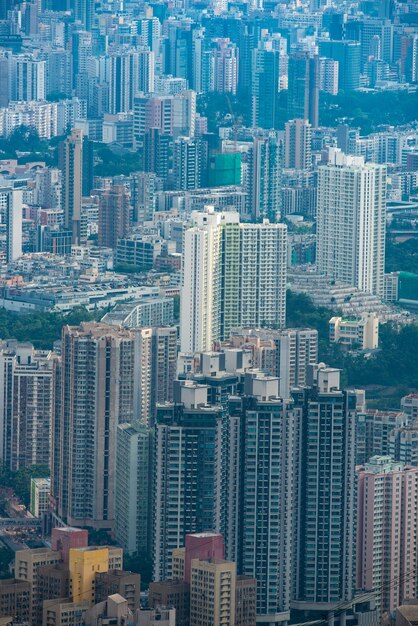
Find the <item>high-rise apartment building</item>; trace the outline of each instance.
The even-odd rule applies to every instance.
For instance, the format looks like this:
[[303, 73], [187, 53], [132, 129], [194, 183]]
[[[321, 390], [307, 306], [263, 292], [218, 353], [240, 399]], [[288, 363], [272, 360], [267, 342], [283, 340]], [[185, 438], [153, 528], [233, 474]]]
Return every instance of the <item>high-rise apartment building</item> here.
[[319, 121], [319, 56], [310, 56], [308, 52], [296, 52], [289, 55], [288, 70], [288, 119], [305, 119], [309, 121], [313, 128], [317, 128]]
[[134, 106], [134, 98], [140, 92], [148, 94], [154, 92], [154, 52], [150, 51], [147, 46], [139, 50], [134, 50], [127, 47], [115, 50], [112, 50], [106, 58], [107, 76], [107, 80], [109, 87], [109, 113], [114, 114], [125, 112], [132, 111]]
[[[363, 465], [367, 463], [372, 456], [386, 456], [390, 455], [394, 460], [404, 460], [395, 454], [399, 451], [395, 443], [399, 441], [398, 435], [402, 432], [402, 427], [408, 423], [408, 416], [402, 412], [375, 410], [368, 410], [357, 414], [356, 438], [356, 465]], [[393, 439], [392, 438], [392, 433], [396, 433]]]
[[188, 533], [185, 538], [185, 547], [177, 549], [173, 551], [173, 574], [176, 580], [184, 580], [187, 584], [191, 584], [192, 568], [192, 561], [196, 559], [208, 561], [220, 560], [224, 560], [225, 554], [224, 537], [219, 533], [209, 531], [205, 532]]
[[72, 33], [71, 40], [71, 53], [72, 59], [73, 81], [73, 86], [76, 86], [77, 77], [82, 74], [86, 74], [88, 65], [88, 61], [92, 54], [92, 48], [93, 42], [92, 37], [92, 33], [85, 30], [77, 29]]
[[360, 30], [361, 58], [362, 64], [366, 63], [372, 54], [376, 47], [376, 40], [378, 40], [378, 46], [380, 50], [380, 58], [388, 63], [392, 63], [393, 53], [393, 44], [394, 24], [388, 19], [377, 19], [373, 17], [364, 17], [360, 24]]
[[197, 533], [186, 534], [185, 547], [173, 550], [172, 580], [151, 583], [149, 594], [149, 607], [164, 606], [173, 606], [176, 610], [176, 626], [212, 624], [242, 626], [256, 626], [256, 579], [236, 574], [236, 562], [225, 560], [224, 536], [216, 532], [208, 531]]
[[280, 399], [278, 378], [253, 374], [246, 374], [246, 393], [242, 398], [232, 397], [229, 402], [229, 450], [224, 453], [229, 467], [227, 492], [224, 496], [227, 508], [224, 523], [228, 558], [236, 560], [239, 573], [257, 579], [256, 607], [259, 622], [276, 623], [289, 620], [292, 581], [293, 561], [297, 553], [294, 531], [296, 520], [294, 514], [297, 482], [295, 470], [296, 458], [296, 414], [293, 409], [293, 402]]
[[392, 429], [388, 436], [388, 445], [385, 452], [391, 456], [394, 460], [402, 462], [408, 465], [416, 466], [418, 463], [418, 423], [415, 421], [403, 421], [405, 422]]
[[49, 511], [50, 489], [51, 482], [49, 478], [31, 478], [30, 489], [30, 511], [35, 517], [39, 518]]
[[238, 79], [238, 47], [228, 39], [214, 39], [211, 48], [213, 59], [213, 84], [214, 91], [221, 93], [229, 93], [236, 94]]
[[45, 100], [46, 94], [46, 82], [45, 78], [46, 72], [46, 61], [36, 58], [32, 55], [28, 54], [23, 54], [12, 57], [12, 100], [19, 101], [24, 101]]
[[116, 185], [107, 190], [100, 195], [99, 206], [99, 217], [98, 240], [99, 246], [116, 248], [117, 240], [125, 236], [128, 232], [130, 224], [130, 197], [124, 185]]
[[141, 94], [135, 96], [134, 103], [134, 133], [135, 139], [141, 138], [151, 129], [159, 129], [162, 134], [172, 135], [173, 131], [174, 107], [173, 100], [173, 96], [169, 95], [153, 95]]
[[146, 173], [151, 172], [162, 179], [167, 179], [169, 171], [169, 162], [172, 146], [172, 139], [170, 135], [163, 132], [157, 128], [150, 128], [146, 133], [144, 137], [144, 168]]
[[319, 166], [317, 210], [317, 265], [320, 272], [338, 281], [345, 282], [363, 291], [381, 295], [383, 291], [385, 252], [386, 200], [386, 166], [366, 163], [362, 157], [347, 156], [337, 149], [330, 149], [328, 165]]
[[154, 454], [154, 518], [153, 522], [154, 540], [154, 580], [158, 581], [173, 577], [171, 558], [173, 550], [182, 546], [187, 533], [201, 532], [215, 528], [219, 508], [218, 497], [220, 493], [220, 442], [222, 430], [223, 409], [219, 406], [208, 406], [207, 401], [207, 387], [189, 381], [178, 387], [178, 401], [157, 406]]
[[23, 623], [29, 623], [30, 619], [30, 600], [31, 592], [30, 583], [26, 581], [13, 579], [5, 579], [0, 581], [0, 619], [4, 620], [7, 616], [12, 622]]
[[401, 398], [401, 410], [410, 418], [414, 420], [418, 417], [418, 394], [412, 393]]
[[281, 224], [271, 224], [266, 220], [260, 224], [240, 224], [238, 214], [214, 212], [213, 207], [208, 207], [205, 212], [192, 212], [193, 225], [185, 231], [184, 240], [181, 298], [181, 351], [186, 352], [211, 351], [213, 342], [227, 338], [232, 328], [238, 326], [283, 326], [285, 319], [286, 260], [286, 227]]
[[139, 553], [149, 554], [151, 545], [152, 495], [150, 477], [152, 469], [152, 433], [147, 425], [136, 422], [131, 424], [120, 424], [117, 428], [116, 446], [115, 533], [117, 540], [127, 554]]
[[173, 400], [173, 385], [176, 374], [177, 352], [177, 331], [175, 327], [169, 326], [165, 327], [146, 327], [135, 329], [134, 334], [135, 339], [134, 366], [135, 373], [134, 388], [134, 415], [136, 419], [152, 426], [154, 422], [156, 403], [168, 402]]
[[22, 256], [22, 202], [23, 198], [21, 189], [9, 187], [0, 187], [0, 208], [3, 214], [6, 228], [6, 262], [10, 263]]
[[153, 213], [155, 209], [156, 203], [157, 192], [162, 189], [162, 182], [153, 172], [137, 172], [132, 175], [132, 187], [131, 200], [133, 208], [133, 222], [142, 224], [144, 221], [152, 219]]
[[325, 57], [321, 57], [319, 61], [320, 65], [320, 91], [335, 96], [338, 94], [339, 82], [339, 63], [337, 60]]
[[122, 596], [128, 603], [128, 608], [133, 614], [140, 609], [141, 578], [139, 574], [119, 569], [110, 569], [106, 572], [97, 572], [95, 576], [94, 585], [94, 600], [96, 604], [105, 601], [109, 595], [118, 594]]
[[251, 217], [252, 221], [258, 222], [264, 219], [268, 219], [272, 222], [278, 222], [280, 218], [281, 202], [280, 188], [281, 184], [282, 146], [275, 132], [255, 136], [246, 156], [246, 174], [244, 178], [244, 188], [248, 195], [248, 212]]
[[373, 456], [358, 472], [357, 535], [357, 588], [366, 591], [376, 591], [375, 600], [381, 615], [389, 614], [406, 600], [417, 596], [417, 577], [412, 573], [416, 571], [418, 560], [418, 551], [416, 538], [418, 518], [418, 468], [395, 462], [389, 456]]
[[237, 575], [236, 580], [235, 613], [235, 626], [253, 626], [256, 622], [256, 596], [257, 582], [254, 578], [242, 575]]
[[83, 175], [83, 134], [81, 130], [77, 129], [73, 129], [71, 134], [61, 143], [60, 166], [63, 175], [62, 182], [62, 189], [64, 217], [64, 227], [72, 232], [72, 242], [79, 245], [81, 238], [82, 187]]
[[174, 136], [181, 136], [193, 138], [195, 135], [196, 111], [196, 92], [192, 90], [184, 90], [179, 93], [177, 93], [173, 99], [173, 130]]
[[[12, 70], [11, 59], [12, 55], [10, 51], [3, 50], [0, 54], [0, 107], [8, 107], [9, 103], [12, 98], [12, 79], [13, 75]], [[2, 3], [0, 0], [0, 16], [2, 9]]]
[[190, 626], [221, 626], [226, 625], [235, 626], [235, 600], [236, 578], [236, 564], [230, 561], [216, 560], [207, 561], [205, 560], [193, 559], [191, 563], [190, 598]]
[[13, 471], [34, 465], [50, 466], [51, 446], [51, 432], [54, 409], [54, 387], [53, 378], [54, 354], [48, 351], [36, 351], [31, 344], [19, 343], [13, 340], [1, 342], [0, 349], [0, 458], [3, 465]]
[[153, 386], [151, 395], [153, 411], [156, 403], [160, 403], [172, 401], [173, 397], [173, 385], [176, 375], [177, 353], [177, 327], [165, 327], [153, 328], [153, 359], [152, 363], [153, 381]]
[[173, 165], [175, 186], [176, 190], [189, 190], [204, 187], [203, 178], [206, 173], [207, 163], [207, 145], [205, 142], [180, 136], [174, 143]]
[[60, 552], [63, 564], [68, 566], [70, 549], [75, 548], [84, 548], [88, 546], [88, 530], [84, 529], [66, 526], [68, 527], [53, 528], [51, 534], [51, 546], [53, 550]]
[[150, 608], [156, 608], [160, 606], [171, 606], [175, 608], [176, 612], [176, 626], [188, 626], [190, 613], [190, 589], [189, 584], [182, 580], [175, 580], [171, 579], [157, 582], [151, 582], [149, 588], [149, 594], [148, 603]]
[[62, 358], [58, 424], [55, 428], [54, 439], [54, 455], [57, 459], [52, 468], [57, 468], [58, 474], [53, 476], [52, 488], [59, 514], [75, 526], [113, 527], [114, 517], [114, 494], [116, 443], [116, 428], [119, 423], [131, 422], [133, 417], [133, 391], [134, 343], [131, 331], [103, 324], [85, 323], [78, 327], [64, 327], [62, 341]]
[[37, 625], [42, 626], [42, 613], [43, 603], [53, 599], [68, 598], [70, 587], [70, 574], [68, 568], [68, 564], [61, 563], [42, 565], [38, 566], [37, 579], [37, 596], [36, 601], [38, 608]]
[[284, 164], [286, 168], [306, 170], [311, 168], [312, 164], [311, 139], [311, 125], [307, 120], [299, 119], [295, 119], [286, 123], [285, 128], [285, 159]]
[[274, 129], [278, 127], [278, 111], [279, 83], [281, 56], [279, 50], [271, 49], [261, 45], [252, 51], [253, 56], [252, 61], [252, 126], [265, 129]]
[[[94, 0], [70, 0], [70, 6], [73, 12], [75, 20], [81, 23], [85, 30], [90, 31], [92, 27], [93, 23], [95, 8]], [[67, 6], [68, 8], [68, 1]]]
[[356, 487], [355, 454], [356, 392], [340, 390], [340, 370], [318, 366], [314, 373], [314, 387], [292, 393], [297, 407], [303, 408], [303, 421], [300, 430], [300, 443], [301, 457], [297, 462], [302, 479], [300, 486], [300, 508], [298, 524], [298, 561], [295, 568], [295, 586], [293, 608], [300, 610], [322, 610], [331, 611], [341, 603], [353, 599], [355, 580], [355, 501]]
[[48, 600], [43, 603], [43, 611], [42, 622], [51, 626], [65, 626], [69, 624], [75, 625], [84, 623], [85, 617], [91, 605], [90, 600], [82, 600], [78, 602], [73, 602], [68, 598], [66, 599], [56, 599]]
[[59, 93], [63, 94], [67, 97], [71, 96], [72, 79], [71, 60], [71, 52], [62, 48], [48, 50], [45, 56], [46, 64], [46, 97], [55, 93]]

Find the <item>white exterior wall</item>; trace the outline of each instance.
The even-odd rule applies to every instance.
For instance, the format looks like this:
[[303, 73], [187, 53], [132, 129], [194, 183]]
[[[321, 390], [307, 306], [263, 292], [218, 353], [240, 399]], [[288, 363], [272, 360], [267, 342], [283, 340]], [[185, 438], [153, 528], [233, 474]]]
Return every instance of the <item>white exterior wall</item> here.
[[331, 164], [319, 168], [317, 218], [317, 263], [319, 271], [336, 280], [345, 282], [358, 288], [363, 291], [383, 296], [385, 243], [386, 171], [384, 166], [365, 163], [362, 157], [348, 157], [339, 151], [331, 150]]

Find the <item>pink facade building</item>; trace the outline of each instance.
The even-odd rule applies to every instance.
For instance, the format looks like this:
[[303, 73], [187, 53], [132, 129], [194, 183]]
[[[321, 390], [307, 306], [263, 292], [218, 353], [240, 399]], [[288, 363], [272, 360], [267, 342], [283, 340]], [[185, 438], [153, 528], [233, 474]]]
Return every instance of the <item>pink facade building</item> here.
[[52, 528], [51, 545], [52, 550], [61, 552], [61, 558], [64, 563], [68, 564], [69, 560], [69, 552], [71, 548], [84, 548], [88, 546], [88, 530], [72, 527], [64, 527], [62, 528]]
[[418, 589], [417, 578], [418, 554], [417, 538], [418, 518], [418, 467], [411, 467], [399, 462], [394, 462], [389, 456], [373, 456], [367, 464], [358, 468], [357, 550], [357, 564], [356, 579], [357, 589], [364, 591], [380, 590], [380, 594], [376, 596], [376, 604], [382, 615], [392, 612], [406, 600], [417, 597]]
[[172, 95], [140, 95], [135, 98], [134, 109], [134, 134], [136, 138], [144, 136], [149, 129], [156, 128], [160, 130], [161, 134], [168, 135], [173, 135], [174, 99]]
[[198, 559], [202, 561], [223, 560], [225, 557], [225, 552], [224, 539], [222, 534], [211, 532], [202, 532], [198, 533], [187, 534], [185, 540], [184, 567], [184, 580], [189, 584], [191, 577], [191, 560]]

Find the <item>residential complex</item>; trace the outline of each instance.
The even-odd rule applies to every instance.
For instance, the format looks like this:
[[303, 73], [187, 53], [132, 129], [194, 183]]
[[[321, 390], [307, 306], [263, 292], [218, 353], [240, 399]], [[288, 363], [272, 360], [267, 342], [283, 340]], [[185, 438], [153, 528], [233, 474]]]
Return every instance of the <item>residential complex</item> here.
[[362, 291], [379, 295], [383, 295], [385, 236], [386, 170], [384, 166], [367, 163], [360, 157], [347, 156], [337, 150], [330, 151], [328, 164], [318, 167], [317, 231], [317, 262], [319, 271], [337, 281], [342, 281], [358, 288]]
[[192, 217], [194, 224], [185, 233], [182, 284], [180, 340], [183, 353], [210, 350], [214, 341], [226, 339], [234, 326], [284, 326], [285, 316], [286, 252], [286, 226], [279, 224], [270, 224], [267, 220], [260, 224], [250, 224], [240, 223], [238, 214], [216, 212], [210, 206], [205, 213], [194, 213]]
[[417, 360], [418, 78], [418, 0], [207, 0], [195, 3], [185, 0], [0, 0], [0, 626], [417, 626], [417, 516], [418, 428]]

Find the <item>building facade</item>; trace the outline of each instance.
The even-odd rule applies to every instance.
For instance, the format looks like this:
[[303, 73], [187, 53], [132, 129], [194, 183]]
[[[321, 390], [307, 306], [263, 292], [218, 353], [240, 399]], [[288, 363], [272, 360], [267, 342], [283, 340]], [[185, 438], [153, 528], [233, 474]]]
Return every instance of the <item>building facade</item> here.
[[362, 291], [382, 296], [384, 284], [385, 233], [386, 217], [386, 166], [365, 163], [363, 158], [346, 156], [338, 150], [330, 149], [328, 165], [319, 166], [317, 213], [317, 266], [319, 271], [337, 281], [341, 281], [356, 287]]
[[180, 328], [181, 350], [185, 352], [207, 351], [212, 349], [213, 341], [227, 339], [232, 328], [240, 325], [257, 327], [269, 325], [283, 326], [285, 319], [286, 260], [286, 227], [281, 224], [270, 224], [267, 220], [260, 224], [241, 224], [236, 213], [218, 213], [211, 207], [204, 213], [192, 213], [194, 225], [187, 229], [184, 236], [183, 267], [182, 275]]
[[63, 327], [62, 358], [58, 425], [54, 434], [54, 453], [58, 460], [58, 475], [53, 476], [52, 486], [58, 513], [72, 525], [112, 528], [114, 520], [114, 508], [116, 429], [119, 423], [131, 422], [133, 417], [133, 392], [134, 342], [130, 331], [102, 324], [85, 323], [78, 327]]

